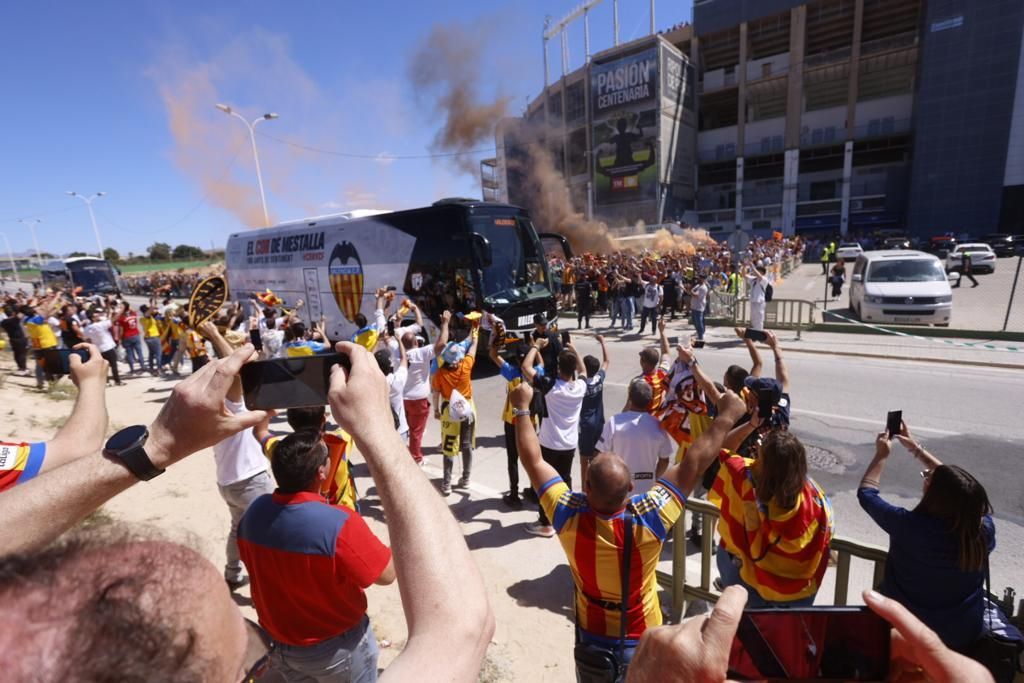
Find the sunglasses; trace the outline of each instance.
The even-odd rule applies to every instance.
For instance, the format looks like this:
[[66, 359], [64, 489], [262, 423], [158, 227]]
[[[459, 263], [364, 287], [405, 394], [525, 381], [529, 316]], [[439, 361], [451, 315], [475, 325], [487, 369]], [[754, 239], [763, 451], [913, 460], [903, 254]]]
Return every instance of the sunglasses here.
[[274, 644], [269, 637], [258, 624], [245, 617], [245, 623], [247, 635], [247, 642], [245, 656], [243, 663], [245, 675], [241, 683], [252, 683], [266, 674], [270, 664], [270, 655], [274, 648]]

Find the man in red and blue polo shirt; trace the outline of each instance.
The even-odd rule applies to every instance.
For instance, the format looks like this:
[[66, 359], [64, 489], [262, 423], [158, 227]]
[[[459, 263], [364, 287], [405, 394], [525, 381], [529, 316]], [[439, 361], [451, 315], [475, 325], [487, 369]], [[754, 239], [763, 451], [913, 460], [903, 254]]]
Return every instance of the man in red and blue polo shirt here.
[[260, 624], [277, 644], [271, 658], [286, 680], [349, 681], [376, 681], [378, 648], [366, 614], [367, 603], [365, 591], [371, 584], [385, 585], [394, 582], [395, 575], [390, 551], [370, 530], [360, 515], [348, 507], [329, 505], [319, 492], [328, 475], [329, 457], [318, 431], [302, 431], [287, 436], [276, 445], [271, 465], [278, 487], [274, 493], [255, 499], [243, 516], [238, 527], [238, 549], [250, 575], [253, 600]]

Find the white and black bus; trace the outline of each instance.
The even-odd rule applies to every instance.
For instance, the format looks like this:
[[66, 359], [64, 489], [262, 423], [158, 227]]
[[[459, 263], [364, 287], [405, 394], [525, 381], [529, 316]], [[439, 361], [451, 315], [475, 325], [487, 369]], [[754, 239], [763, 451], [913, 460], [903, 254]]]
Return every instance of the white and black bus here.
[[554, 239], [568, 252], [565, 238], [551, 234], [538, 235], [526, 210], [513, 206], [467, 199], [444, 199], [424, 208], [393, 212], [357, 212], [305, 219], [230, 235], [226, 250], [227, 278], [232, 299], [245, 301], [254, 293], [270, 289], [289, 309], [301, 298], [307, 303], [301, 316], [309, 323], [324, 315], [329, 338], [346, 339], [357, 329], [355, 318], [360, 312], [372, 322], [376, 288], [395, 286], [399, 302], [406, 297], [421, 307], [432, 337], [446, 308], [457, 314], [485, 308], [503, 319], [507, 334], [519, 336], [532, 329], [535, 314], [554, 321], [557, 311], [541, 237]]

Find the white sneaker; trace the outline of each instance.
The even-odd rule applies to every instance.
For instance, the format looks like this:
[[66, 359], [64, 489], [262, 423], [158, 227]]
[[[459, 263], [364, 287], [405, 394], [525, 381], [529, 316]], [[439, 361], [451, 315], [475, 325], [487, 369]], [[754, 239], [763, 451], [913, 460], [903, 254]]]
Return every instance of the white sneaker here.
[[553, 527], [540, 524], [540, 522], [534, 522], [527, 525], [526, 528], [527, 533], [548, 538], [555, 536], [555, 531]]

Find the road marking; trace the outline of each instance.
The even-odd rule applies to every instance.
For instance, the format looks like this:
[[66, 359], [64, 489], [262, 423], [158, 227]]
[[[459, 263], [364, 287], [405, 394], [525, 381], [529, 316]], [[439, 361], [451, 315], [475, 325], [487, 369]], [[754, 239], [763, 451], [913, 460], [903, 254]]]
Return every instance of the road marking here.
[[806, 290], [810, 290], [811, 288], [817, 284], [814, 280], [811, 280], [805, 285], [804, 289]]
[[[884, 426], [884, 420], [860, 418], [846, 415], [842, 415], [802, 409], [792, 409], [791, 413], [798, 414], [802, 414], [817, 417], [828, 418], [873, 425], [877, 427]], [[913, 429], [914, 432], [922, 432], [945, 436], [957, 436], [962, 433], [959, 432], [916, 426]]]

